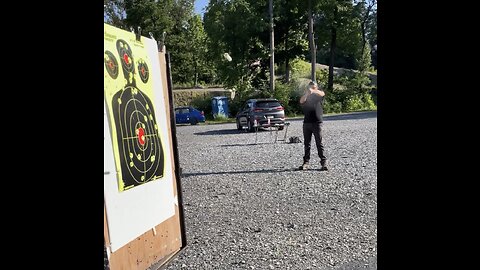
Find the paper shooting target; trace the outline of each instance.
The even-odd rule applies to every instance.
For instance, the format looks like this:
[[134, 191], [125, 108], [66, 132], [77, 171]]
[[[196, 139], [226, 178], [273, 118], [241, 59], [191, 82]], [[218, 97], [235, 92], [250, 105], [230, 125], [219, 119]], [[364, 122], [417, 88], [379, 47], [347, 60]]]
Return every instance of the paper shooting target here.
[[134, 76], [135, 70], [134, 62], [130, 45], [125, 41], [121, 39], [119, 39], [116, 43], [117, 50], [120, 58], [120, 61], [122, 65], [123, 72], [128, 84], [135, 84], [135, 80]]
[[104, 61], [106, 69], [109, 75], [114, 79], [115, 79], [118, 77], [119, 69], [118, 63], [113, 53], [107, 50], [104, 54]]
[[138, 72], [141, 79], [143, 83], [147, 83], [149, 78], [149, 71], [148, 67], [146, 63], [143, 59], [140, 59], [138, 62]]
[[124, 185], [124, 189], [126, 189], [163, 177], [164, 167], [164, 155], [154, 111], [151, 100], [140, 90], [134, 86], [126, 86], [123, 90], [116, 93], [112, 100], [112, 106], [116, 128], [120, 159], [121, 169], [121, 177]]

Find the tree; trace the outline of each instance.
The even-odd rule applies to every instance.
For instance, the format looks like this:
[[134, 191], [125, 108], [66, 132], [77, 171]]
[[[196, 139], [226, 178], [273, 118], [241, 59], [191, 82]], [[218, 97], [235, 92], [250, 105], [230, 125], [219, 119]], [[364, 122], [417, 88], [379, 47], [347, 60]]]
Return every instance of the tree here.
[[177, 85], [190, 85], [195, 86], [199, 84], [199, 77], [206, 81], [213, 80], [214, 72], [211, 68], [205, 68], [209, 64], [206, 58], [206, 36], [203, 30], [203, 25], [200, 17], [193, 13], [193, 6], [194, 0], [166, 0], [162, 1], [146, 0], [124, 0], [125, 6], [126, 17], [124, 21], [127, 27], [141, 27], [143, 35], [150, 31], [157, 40], [166, 32], [166, 46], [171, 56], [172, 80]]
[[307, 23], [307, 15], [303, 10], [301, 6], [302, 2], [301, 0], [279, 0], [275, 2], [276, 6], [275, 13], [275, 30], [276, 48], [275, 46], [276, 53], [275, 58], [277, 63], [285, 65], [285, 82], [290, 82], [290, 61], [303, 55], [308, 52], [308, 43], [305, 39], [306, 34], [305, 27]]
[[[269, 53], [268, 8], [267, 1], [243, 0], [232, 1], [222, 0], [211, 0], [206, 10], [204, 17], [205, 30], [209, 38], [210, 42], [209, 51], [217, 66], [219, 77], [226, 87], [236, 87], [238, 91], [239, 97], [245, 96], [255, 93], [258, 95], [270, 96], [272, 94], [268, 89], [268, 81]], [[233, 61], [227, 61], [221, 56], [227, 52], [231, 57]]]
[[307, 22], [308, 32], [307, 30], [309, 48], [311, 65], [311, 79], [316, 80], [315, 76], [316, 72], [316, 63], [317, 55], [316, 57], [317, 48], [315, 40], [315, 33], [314, 31], [315, 19], [318, 13], [319, 9], [321, 5], [324, 0], [309, 0], [306, 2], [304, 1], [300, 3], [299, 7], [307, 16]]
[[104, 22], [122, 29], [126, 29], [125, 20], [126, 16], [125, 5], [125, 1], [123, 0], [104, 0]]
[[333, 90], [334, 66], [335, 68], [336, 58], [339, 53], [345, 59], [350, 59], [351, 65], [349, 68], [353, 68], [355, 64], [355, 60], [358, 56], [359, 52], [359, 47], [361, 39], [359, 31], [359, 19], [355, 11], [351, 0], [322, 0], [320, 4], [317, 15], [316, 24], [316, 31], [319, 37], [318, 42], [320, 49], [321, 56], [326, 57], [329, 68], [327, 90]]
[[357, 6], [359, 10], [359, 15], [361, 19], [361, 23], [362, 43], [361, 54], [363, 55], [367, 41], [367, 35], [369, 30], [370, 22], [376, 15], [376, 0], [360, 0], [362, 1], [357, 1]]
[[362, 52], [362, 54], [359, 60], [358, 61], [358, 71], [365, 74], [367, 73], [371, 65], [371, 52], [369, 44], [367, 40], [366, 43]]
[[316, 76], [316, 47], [314, 39], [314, 34], [313, 27], [314, 21], [313, 23], [312, 9], [314, 8], [312, 5], [312, 0], [308, 0], [308, 26], [309, 45], [311, 56], [311, 79], [312, 81], [316, 81], [315, 74]]
[[127, 27], [133, 27], [136, 31], [137, 27], [141, 27], [143, 33], [152, 33], [154, 37], [158, 38], [162, 37], [164, 31], [170, 35], [175, 22], [174, 21], [169, 14], [173, 7], [173, 0], [169, 0], [165, 1], [161, 4], [155, 1], [149, 0], [124, 0], [125, 4], [125, 10], [127, 15], [125, 21]]
[[186, 26], [186, 42], [187, 46], [182, 53], [187, 55], [186, 57], [191, 59], [191, 64], [187, 66], [185, 71], [188, 76], [185, 80], [191, 82], [196, 88], [199, 84], [199, 80], [204, 83], [208, 82], [209, 83], [213, 82], [215, 71], [213, 67], [213, 62], [208, 59], [207, 54], [207, 48], [208, 38], [204, 30], [204, 27], [200, 15], [193, 15]]
[[368, 22], [367, 27], [368, 27], [367, 36], [368, 43], [369, 43], [372, 49], [372, 64], [376, 69], [377, 65], [377, 60], [376, 62], [377, 56], [377, 49], [376, 51], [377, 45], [377, 14], [376, 10], [372, 13], [371, 18]]

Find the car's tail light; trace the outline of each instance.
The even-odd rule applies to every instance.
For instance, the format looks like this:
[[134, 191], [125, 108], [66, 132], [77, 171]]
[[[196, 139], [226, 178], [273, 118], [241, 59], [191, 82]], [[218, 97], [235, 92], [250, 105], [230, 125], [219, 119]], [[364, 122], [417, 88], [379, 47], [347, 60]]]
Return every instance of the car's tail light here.
[[284, 107], [282, 106], [278, 106], [280, 107], [276, 107], [275, 109], [280, 110], [284, 110]]
[[256, 108], [252, 111], [255, 112], [261, 112], [264, 110], [260, 108]]

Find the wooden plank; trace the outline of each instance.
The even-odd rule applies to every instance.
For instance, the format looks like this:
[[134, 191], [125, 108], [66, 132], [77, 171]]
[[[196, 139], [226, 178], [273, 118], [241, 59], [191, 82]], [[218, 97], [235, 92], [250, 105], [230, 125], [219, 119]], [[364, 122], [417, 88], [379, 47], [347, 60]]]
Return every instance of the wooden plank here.
[[[182, 246], [181, 231], [181, 225], [178, 204], [175, 207], [175, 215], [155, 227], [155, 230], [149, 230], [125, 246], [110, 254], [109, 264], [111, 270], [115, 270], [146, 269], [158, 262], [167, 259], [178, 252]], [[169, 105], [165, 55], [164, 53], [159, 53], [161, 69], [161, 73], [163, 84], [165, 104]], [[172, 161], [174, 195], [177, 196], [177, 189], [175, 173], [175, 166], [173, 158], [173, 152], [172, 133], [169, 125], [167, 125], [169, 130], [168, 135], [168, 140]], [[108, 246], [108, 228], [106, 216], [106, 212], [104, 209], [104, 234], [105, 240]], [[168, 106], [165, 110], [168, 119], [170, 119], [170, 112]]]
[[[164, 52], [159, 52], [159, 58], [160, 66], [162, 71], [161, 73], [163, 86], [164, 98], [165, 104], [169, 104], [169, 96], [166, 70], [167, 66], [166, 60]], [[169, 134], [168, 138], [169, 146], [173, 146], [172, 135], [171, 136], [172, 133], [170, 125], [168, 125]], [[177, 188], [176, 181], [174, 181], [174, 196], [177, 196]], [[167, 107], [166, 109], [166, 113], [167, 119], [170, 119], [170, 111]], [[172, 162], [172, 171], [175, 178], [175, 166], [174, 162]], [[173, 152], [173, 147], [171, 147], [170, 148], [170, 153], [173, 161], [174, 153]]]
[[178, 252], [181, 246], [181, 238], [180, 225], [178, 211], [178, 207], [176, 207], [175, 215], [167, 220], [156, 226], [156, 236], [153, 230], [151, 230], [143, 234], [128, 244], [111, 254], [109, 263], [112, 270], [129, 269], [146, 269], [170, 254]]

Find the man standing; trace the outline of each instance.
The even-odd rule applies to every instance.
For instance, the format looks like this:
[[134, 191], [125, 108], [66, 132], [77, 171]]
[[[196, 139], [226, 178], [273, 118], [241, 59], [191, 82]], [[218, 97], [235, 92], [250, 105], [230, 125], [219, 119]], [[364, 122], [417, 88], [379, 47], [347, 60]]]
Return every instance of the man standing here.
[[319, 157], [320, 157], [321, 171], [325, 171], [328, 170], [326, 163], [327, 159], [324, 155], [324, 148], [322, 142], [323, 109], [323, 101], [325, 94], [323, 91], [319, 90], [316, 82], [311, 81], [308, 86], [304, 94], [300, 99], [300, 103], [302, 107], [304, 114], [303, 132], [304, 136], [304, 148], [305, 154], [303, 158], [303, 165], [299, 167], [300, 170], [304, 170], [308, 169], [310, 156], [312, 133], [314, 135]]

